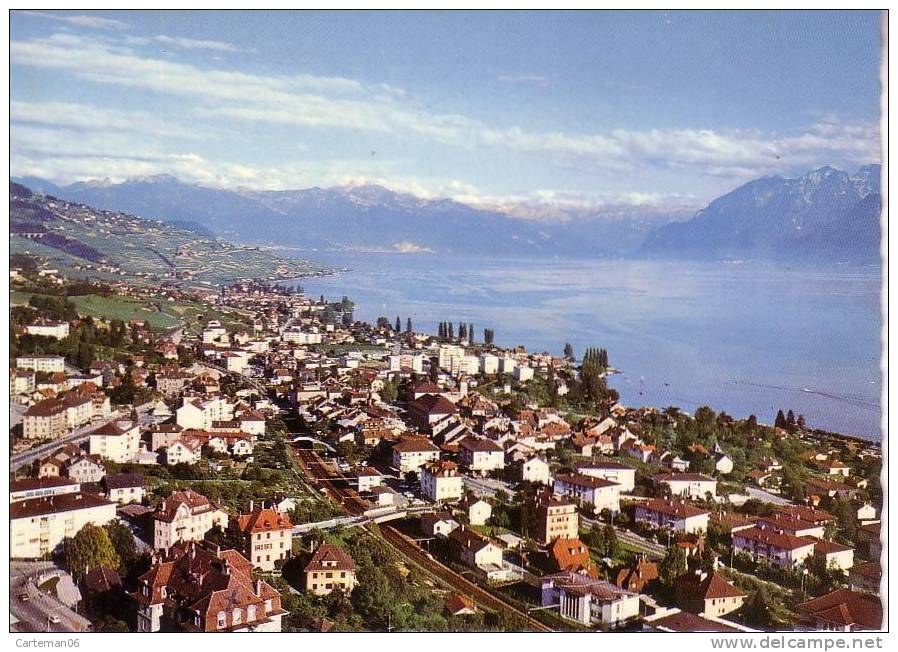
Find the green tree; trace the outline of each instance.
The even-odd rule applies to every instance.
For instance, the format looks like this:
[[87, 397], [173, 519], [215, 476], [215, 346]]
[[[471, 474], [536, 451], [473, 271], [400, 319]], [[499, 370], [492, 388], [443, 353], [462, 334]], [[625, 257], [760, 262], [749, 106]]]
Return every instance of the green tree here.
[[571, 343], [567, 342], [564, 347], [564, 357], [569, 360], [574, 360], [574, 351], [573, 347]]
[[620, 553], [620, 546], [615, 528], [610, 523], [604, 526], [604, 536], [606, 544], [605, 547], [605, 556], [612, 559], [616, 559]]
[[108, 535], [111, 544], [119, 560], [118, 570], [123, 574], [127, 574], [138, 555], [134, 535], [125, 523], [119, 520], [112, 520], [104, 526]]
[[88, 523], [73, 537], [66, 537], [62, 543], [61, 561], [65, 567], [78, 582], [91, 569], [100, 566], [116, 569], [120, 567], [120, 560], [105, 528]]
[[687, 569], [687, 560], [685, 552], [680, 546], [673, 545], [669, 548], [666, 555], [659, 564], [659, 573], [661, 581], [667, 586], [672, 588], [676, 579], [685, 573]]

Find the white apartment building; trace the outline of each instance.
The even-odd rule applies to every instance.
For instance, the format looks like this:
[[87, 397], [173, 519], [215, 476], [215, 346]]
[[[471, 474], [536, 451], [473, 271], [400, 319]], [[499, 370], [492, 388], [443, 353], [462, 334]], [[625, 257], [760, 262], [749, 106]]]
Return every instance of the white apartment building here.
[[201, 459], [202, 453], [202, 441], [195, 438], [180, 438], [167, 447], [165, 453], [165, 461], [167, 465], [172, 466], [179, 463], [190, 464], [198, 463]]
[[116, 518], [116, 504], [92, 494], [83, 494], [79, 492], [18, 501], [10, 504], [10, 526], [11, 542], [10, 557], [14, 559], [35, 559], [54, 552], [65, 537], [72, 537], [87, 523], [102, 526]]
[[620, 485], [620, 491], [624, 493], [633, 491], [635, 487], [635, 477], [636, 469], [617, 462], [585, 462], [577, 465], [577, 472], [580, 474], [600, 478], [614, 482]]
[[20, 369], [31, 369], [35, 371], [50, 373], [61, 372], [65, 372], [65, 364], [63, 356], [51, 355], [45, 355], [33, 354], [35, 355], [16, 357], [16, 366]]
[[234, 419], [234, 405], [225, 398], [220, 396], [216, 396], [207, 399], [191, 398], [185, 397], [181, 406], [176, 410], [176, 423], [185, 429], [211, 430], [213, 421], [229, 421]]
[[521, 382], [525, 382], [531, 380], [534, 376], [534, 371], [532, 367], [526, 366], [516, 366], [513, 371], [513, 376], [517, 381]]
[[658, 474], [653, 477], [653, 482], [657, 485], [669, 487], [672, 496], [676, 496], [697, 499], [705, 499], [710, 493], [711, 499], [716, 498], [717, 481], [713, 478], [699, 473], [690, 473], [678, 473]]
[[546, 460], [538, 456], [534, 456], [519, 463], [520, 480], [525, 481], [549, 485], [552, 480], [550, 466]]
[[89, 450], [90, 454], [99, 456], [104, 459], [119, 463], [131, 462], [137, 455], [139, 451], [140, 436], [138, 422], [124, 421], [106, 423], [90, 433], [89, 442]]
[[710, 513], [707, 511], [677, 500], [650, 499], [652, 500], [636, 504], [635, 521], [660, 529], [668, 529], [679, 532], [696, 533], [707, 531]]
[[462, 465], [470, 471], [482, 473], [505, 468], [505, 454], [501, 446], [489, 439], [479, 438], [468, 436], [459, 443], [459, 452]]
[[492, 375], [499, 372], [499, 357], [493, 354], [485, 353], [480, 356], [480, 372], [486, 375]]
[[59, 340], [66, 338], [69, 335], [70, 329], [69, 323], [64, 321], [57, 321], [42, 320], [26, 326], [26, 333], [32, 335], [50, 337]]
[[438, 460], [440, 455], [439, 448], [426, 440], [409, 438], [402, 440], [394, 445], [392, 452], [392, 461], [393, 467], [404, 473], [416, 471], [426, 463]]
[[459, 500], [463, 493], [463, 480], [455, 463], [448, 461], [434, 461], [422, 466], [419, 473], [420, 486], [422, 494], [434, 502]]
[[574, 498], [582, 505], [590, 505], [596, 513], [606, 509], [616, 513], [620, 511], [620, 486], [616, 483], [599, 478], [581, 475], [558, 474], [555, 478], [553, 485], [553, 493], [558, 496]]
[[154, 525], [154, 550], [167, 550], [177, 542], [197, 541], [202, 540], [205, 534], [217, 524], [223, 529], [227, 527], [228, 519], [227, 514], [207, 498], [190, 489], [175, 492], [161, 503], [152, 514]]

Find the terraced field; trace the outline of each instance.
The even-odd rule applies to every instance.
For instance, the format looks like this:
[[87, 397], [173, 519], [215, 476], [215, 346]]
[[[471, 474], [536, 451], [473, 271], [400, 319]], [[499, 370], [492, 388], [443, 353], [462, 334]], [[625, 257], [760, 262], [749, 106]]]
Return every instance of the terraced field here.
[[71, 276], [109, 280], [122, 279], [141, 284], [167, 284], [183, 287], [212, 287], [243, 279], [274, 280], [326, 273], [326, 268], [308, 261], [282, 257], [267, 249], [256, 246], [235, 244], [216, 238], [210, 238], [163, 222], [147, 220], [131, 215], [101, 210], [32, 193], [20, 185], [11, 184], [10, 209], [10, 253], [34, 255]]

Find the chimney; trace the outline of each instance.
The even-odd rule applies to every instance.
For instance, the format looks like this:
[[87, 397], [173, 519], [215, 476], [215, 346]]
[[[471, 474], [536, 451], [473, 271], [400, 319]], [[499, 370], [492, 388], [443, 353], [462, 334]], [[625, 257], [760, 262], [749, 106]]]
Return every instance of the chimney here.
[[255, 582], [255, 593], [257, 597], [261, 597], [262, 581], [262, 580], [257, 578]]

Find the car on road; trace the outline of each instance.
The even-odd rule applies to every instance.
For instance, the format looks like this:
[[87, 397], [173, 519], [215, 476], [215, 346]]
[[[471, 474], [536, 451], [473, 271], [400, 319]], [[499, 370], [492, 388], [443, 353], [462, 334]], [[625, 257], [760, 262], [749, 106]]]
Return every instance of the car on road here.
[[52, 615], [48, 617], [49, 622], [53, 624], [59, 624], [61, 621], [59, 617], [55, 615]]

